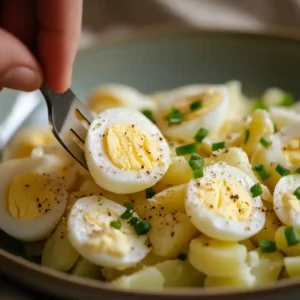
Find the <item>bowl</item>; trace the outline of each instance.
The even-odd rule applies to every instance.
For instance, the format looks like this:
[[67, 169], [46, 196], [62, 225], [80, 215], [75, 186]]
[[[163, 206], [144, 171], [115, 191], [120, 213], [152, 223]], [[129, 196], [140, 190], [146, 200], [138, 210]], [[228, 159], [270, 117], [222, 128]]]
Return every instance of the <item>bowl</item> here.
[[[72, 87], [79, 98], [84, 99], [91, 89], [100, 84], [111, 82], [120, 83], [133, 86], [146, 93], [164, 89], [170, 89], [182, 85], [196, 83], [221, 83], [233, 79], [239, 79], [243, 84], [243, 91], [250, 96], [258, 96], [266, 87], [277, 86], [292, 93], [300, 99], [300, 41], [295, 37], [269, 33], [260, 34], [256, 33], [216, 31], [199, 31], [192, 29], [169, 29], [163, 30], [159, 28], [149, 32], [128, 36], [119, 40], [104, 41], [80, 52], [76, 58]], [[20, 250], [20, 243], [1, 232], [0, 237], [0, 271], [10, 277], [36, 290], [63, 298], [90, 299], [99, 298], [117, 300], [125, 299], [140, 300], [156, 299], [160, 300], [183, 299], [229, 299], [233, 300], [242, 298], [252, 300], [262, 296], [266, 300], [273, 300], [285, 298], [291, 299], [298, 299], [300, 294], [300, 279], [281, 280], [275, 284], [250, 290], [208, 289], [199, 288], [187, 289], [173, 289], [163, 292], [142, 292], [117, 290], [100, 281], [79, 278], [51, 270], [24, 259]], [[47, 124], [46, 105], [41, 104], [23, 126]], [[6, 91], [0, 95], [1, 107], [0, 122], [8, 112], [17, 92]]]

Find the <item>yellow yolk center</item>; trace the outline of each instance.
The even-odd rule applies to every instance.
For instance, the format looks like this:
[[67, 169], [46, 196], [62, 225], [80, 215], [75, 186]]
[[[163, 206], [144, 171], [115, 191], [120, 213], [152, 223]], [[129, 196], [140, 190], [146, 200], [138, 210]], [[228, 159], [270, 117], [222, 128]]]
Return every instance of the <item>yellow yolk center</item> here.
[[113, 164], [120, 169], [133, 171], [144, 170], [152, 170], [159, 162], [159, 157], [156, 143], [146, 135], [135, 125], [123, 124], [116, 124], [108, 128], [103, 138], [103, 143], [106, 154]]
[[251, 197], [242, 187], [235, 183], [224, 179], [223, 179], [210, 182], [200, 185], [199, 198], [205, 207], [210, 210], [216, 214], [225, 218], [229, 220], [238, 221], [245, 221], [250, 218], [252, 211], [252, 204]]
[[101, 252], [118, 257], [123, 257], [130, 252], [132, 246], [127, 236], [124, 232], [124, 227], [122, 230], [116, 229], [110, 226], [110, 221], [117, 220], [118, 216], [114, 215], [110, 212], [106, 212], [110, 215], [103, 218], [103, 214], [99, 215], [99, 212], [94, 212], [92, 213], [85, 213], [83, 216], [85, 223], [89, 225], [92, 229], [85, 244], [89, 248], [95, 251]]
[[7, 206], [8, 210], [13, 217], [21, 219], [32, 220], [38, 218], [42, 216], [46, 213], [50, 211], [56, 202], [55, 196], [56, 188], [51, 182], [51, 178], [49, 176], [36, 173], [25, 173], [16, 176], [12, 181], [8, 189], [7, 198]]
[[119, 99], [112, 95], [107, 93], [101, 92], [103, 93], [98, 93], [96, 90], [90, 97], [88, 101], [88, 109], [98, 114], [103, 111], [109, 108], [115, 107], [122, 106], [122, 104]]
[[[209, 90], [200, 94], [192, 96], [180, 100], [173, 106], [176, 108], [180, 110], [183, 114], [183, 121], [189, 121], [203, 116], [212, 111], [218, 106], [219, 106], [222, 101], [222, 94], [219, 92], [213, 90]], [[191, 111], [190, 106], [194, 101], [199, 101], [201, 102], [201, 106], [200, 108], [193, 111]]]
[[300, 214], [300, 202], [295, 195], [294, 195], [290, 193], [285, 193], [282, 198], [284, 205], [293, 210], [297, 213]]
[[300, 137], [296, 137], [298, 138], [295, 138], [286, 143], [282, 148], [283, 155], [286, 161], [292, 164], [300, 164]]

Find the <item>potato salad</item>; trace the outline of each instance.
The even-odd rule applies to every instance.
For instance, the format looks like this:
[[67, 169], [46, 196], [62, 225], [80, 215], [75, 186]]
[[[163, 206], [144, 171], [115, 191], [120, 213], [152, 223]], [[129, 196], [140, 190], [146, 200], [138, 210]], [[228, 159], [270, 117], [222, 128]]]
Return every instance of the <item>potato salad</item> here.
[[117, 288], [151, 290], [185, 287], [238, 287], [253, 288], [285, 278], [300, 277], [300, 105], [290, 93], [277, 88], [269, 88], [255, 100], [244, 96], [240, 82], [232, 81], [222, 84], [195, 84], [147, 95], [131, 87], [118, 84], [108, 84], [97, 87], [86, 99], [87, 106], [95, 117], [87, 131], [84, 148], [88, 171], [79, 165], [56, 141], [49, 129], [31, 127], [19, 132], [5, 149], [0, 167], [0, 229], [22, 243], [24, 256], [28, 259], [38, 261], [46, 267], [77, 276], [103, 280]]

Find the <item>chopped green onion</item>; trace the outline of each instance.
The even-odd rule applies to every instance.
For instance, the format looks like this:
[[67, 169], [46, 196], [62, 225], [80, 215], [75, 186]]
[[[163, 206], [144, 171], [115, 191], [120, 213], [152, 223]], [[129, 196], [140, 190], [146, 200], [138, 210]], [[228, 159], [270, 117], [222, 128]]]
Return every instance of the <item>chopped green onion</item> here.
[[298, 174], [300, 174], [300, 167], [296, 169], [295, 172]]
[[300, 186], [298, 187], [297, 188], [293, 193], [293, 195], [295, 195], [299, 201], [300, 199]]
[[129, 223], [133, 226], [140, 220], [136, 217], [132, 217], [129, 222], [131, 222]]
[[285, 228], [284, 233], [286, 240], [288, 246], [293, 246], [299, 244], [300, 240], [298, 232], [294, 227], [290, 226]]
[[154, 122], [153, 114], [151, 110], [147, 109], [145, 109], [141, 111], [147, 118], [153, 122]]
[[110, 222], [111, 227], [115, 228], [116, 229], [120, 229], [121, 227], [121, 222], [119, 220], [115, 220]]
[[261, 186], [260, 183], [257, 183], [253, 185], [250, 190], [252, 194], [252, 197], [256, 197], [261, 195], [263, 191]]
[[130, 219], [132, 217], [133, 213], [133, 211], [128, 209], [122, 214], [121, 215], [120, 217], [125, 220]]
[[265, 170], [265, 167], [261, 164], [256, 163], [255, 165], [254, 163], [254, 169], [258, 174], [262, 180], [264, 180], [270, 177], [270, 174], [266, 168]]
[[199, 100], [195, 101], [190, 104], [190, 110], [193, 111], [194, 111], [201, 108], [202, 106], [202, 102]]
[[193, 170], [200, 169], [198, 168], [203, 168], [204, 164], [204, 158], [199, 155], [195, 153], [194, 152], [191, 156], [191, 157], [189, 161], [189, 165], [192, 169]]
[[272, 142], [269, 138], [265, 137], [261, 137], [260, 142], [260, 143], [264, 148], [268, 149], [272, 144]]
[[276, 252], [277, 250], [277, 248], [275, 242], [274, 242], [270, 240], [260, 240], [259, 243], [260, 251], [263, 253], [269, 253]]
[[179, 253], [177, 257], [177, 259], [182, 260], [180, 261], [185, 261], [187, 259], [187, 255], [184, 253]]
[[178, 147], [175, 149], [177, 157], [178, 156], [182, 156], [190, 154], [197, 152], [196, 145], [195, 143], [190, 143], [192, 144], [188, 144], [183, 146]]
[[274, 129], [274, 133], [277, 133], [278, 131], [277, 125], [274, 123], [273, 122]]
[[245, 143], [246, 145], [250, 136], [250, 132], [248, 128], [245, 132], [244, 144]]
[[144, 235], [148, 233], [151, 228], [151, 225], [147, 222], [143, 220], [141, 220], [137, 222], [134, 226], [135, 232], [139, 235]]
[[182, 122], [183, 118], [183, 113], [179, 110], [175, 108], [172, 108], [168, 114], [165, 118], [165, 120], [170, 124], [168, 125], [173, 124], [180, 124]]
[[282, 97], [281, 101], [280, 106], [290, 107], [291, 106], [295, 103], [295, 100], [292, 94], [291, 93], [287, 93], [286, 91]]
[[203, 168], [200, 168], [193, 171], [193, 177], [194, 179], [203, 177], [204, 173]]
[[289, 175], [291, 172], [290, 170], [283, 167], [282, 165], [278, 164], [275, 169], [282, 177], [285, 176]]
[[254, 103], [253, 108], [254, 110], [259, 109], [263, 109], [268, 111], [269, 109], [268, 105], [266, 104], [261, 100], [256, 100]]
[[145, 190], [146, 194], [146, 198], [148, 199], [153, 197], [156, 193], [154, 189], [152, 188], [148, 188]]
[[202, 142], [205, 137], [209, 134], [209, 131], [208, 130], [204, 128], [200, 128], [194, 137], [195, 141], [198, 142]]
[[225, 147], [225, 142], [223, 141], [224, 142], [213, 143], [212, 146], [212, 151], [215, 151], [220, 149], [224, 149]]
[[132, 210], [133, 208], [133, 204], [130, 202], [126, 202], [125, 204], [124, 202], [124, 207], [128, 209], [128, 210]]

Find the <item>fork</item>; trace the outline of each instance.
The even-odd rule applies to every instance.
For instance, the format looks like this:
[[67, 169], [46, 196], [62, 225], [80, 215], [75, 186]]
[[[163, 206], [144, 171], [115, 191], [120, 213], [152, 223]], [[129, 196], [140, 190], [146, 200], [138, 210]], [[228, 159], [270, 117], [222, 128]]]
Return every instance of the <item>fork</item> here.
[[39, 88], [46, 101], [48, 109], [48, 119], [50, 128], [58, 141], [76, 161], [80, 163], [84, 168], [88, 170], [84, 153], [84, 143], [87, 131], [87, 130], [93, 119], [92, 115], [83, 104], [69, 88], [65, 93], [59, 94], [52, 91], [45, 83]]

